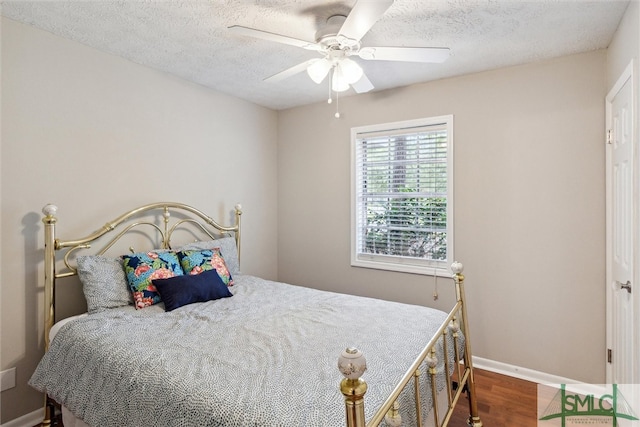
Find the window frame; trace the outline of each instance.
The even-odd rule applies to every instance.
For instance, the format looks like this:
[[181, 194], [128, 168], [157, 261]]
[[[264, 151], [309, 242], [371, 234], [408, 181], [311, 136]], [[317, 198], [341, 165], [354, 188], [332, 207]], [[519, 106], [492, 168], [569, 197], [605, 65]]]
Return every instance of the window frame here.
[[[454, 260], [454, 198], [453, 119], [453, 114], [431, 117], [355, 127], [351, 128], [351, 266], [427, 275], [450, 276], [449, 266]], [[358, 245], [359, 231], [357, 227], [359, 213], [357, 196], [358, 192], [357, 185], [358, 170], [361, 164], [356, 164], [359, 135], [367, 133], [392, 133], [413, 128], [422, 128], [432, 126], [441, 126], [445, 128], [447, 133], [447, 185], [446, 256], [444, 261], [421, 260], [411, 257], [374, 254], [364, 254], [358, 253]]]

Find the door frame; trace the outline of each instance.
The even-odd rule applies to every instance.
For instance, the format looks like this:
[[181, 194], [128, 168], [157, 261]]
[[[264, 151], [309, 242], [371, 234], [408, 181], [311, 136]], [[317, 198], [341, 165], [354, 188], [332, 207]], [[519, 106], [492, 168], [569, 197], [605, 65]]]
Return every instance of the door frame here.
[[[632, 341], [633, 360], [640, 364], [640, 302], [640, 173], [639, 169], [640, 165], [639, 158], [640, 146], [638, 132], [638, 98], [635, 60], [632, 59], [608, 93], [605, 100], [605, 109], [606, 115], [605, 124], [606, 158], [605, 162], [606, 208], [606, 280], [605, 285], [606, 307], [606, 348], [605, 352], [606, 382], [610, 384], [613, 373], [613, 367], [606, 356], [608, 349], [613, 349], [613, 295], [614, 291], [611, 285], [612, 281], [612, 258], [611, 254], [613, 225], [611, 211], [612, 207], [611, 186], [611, 149], [608, 143], [608, 131], [612, 126], [612, 101], [628, 80], [631, 84], [632, 98], [634, 110], [632, 129], [633, 152], [632, 156], [633, 168], [633, 216], [632, 220], [633, 238], [633, 287], [632, 298], [634, 322], [638, 326]], [[640, 365], [635, 370], [634, 383], [640, 383]]]

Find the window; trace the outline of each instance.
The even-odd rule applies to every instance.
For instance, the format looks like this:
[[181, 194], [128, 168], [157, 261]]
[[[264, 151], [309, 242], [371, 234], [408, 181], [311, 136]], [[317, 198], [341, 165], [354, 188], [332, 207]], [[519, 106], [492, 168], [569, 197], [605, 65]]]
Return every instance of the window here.
[[448, 274], [450, 264], [453, 260], [453, 135], [453, 115], [424, 119], [352, 128], [352, 222], [351, 265], [355, 266], [424, 274]]

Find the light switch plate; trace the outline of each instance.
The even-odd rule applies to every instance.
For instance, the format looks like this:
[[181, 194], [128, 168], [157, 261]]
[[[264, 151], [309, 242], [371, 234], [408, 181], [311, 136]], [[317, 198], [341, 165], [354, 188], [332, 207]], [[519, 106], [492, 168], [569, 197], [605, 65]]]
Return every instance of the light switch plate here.
[[0, 385], [1, 383], [0, 391], [4, 391], [15, 387], [16, 383], [16, 367], [0, 372], [1, 378]]

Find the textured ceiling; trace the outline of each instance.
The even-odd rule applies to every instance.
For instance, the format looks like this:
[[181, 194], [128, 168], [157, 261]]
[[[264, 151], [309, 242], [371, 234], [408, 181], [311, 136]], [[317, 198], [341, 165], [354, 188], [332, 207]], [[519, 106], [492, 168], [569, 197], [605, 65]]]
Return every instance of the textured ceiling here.
[[[38, 1], [2, 1], [2, 15], [101, 50], [273, 109], [283, 109], [325, 100], [329, 92], [328, 83], [316, 84], [303, 72], [281, 82], [264, 82], [263, 79], [306, 60], [317, 57], [317, 53], [292, 46], [232, 34], [227, 28], [232, 25], [246, 26], [313, 42], [316, 29], [332, 14], [348, 14], [356, 0], [170, 0], [88, 0], [80, 1], [58, 0]], [[530, 62], [608, 47], [629, 1], [545, 0], [531, 1], [509, 0], [397, 0], [362, 39], [362, 46], [422, 46], [451, 48], [452, 56], [443, 64], [425, 64], [372, 61], [361, 61], [366, 74], [377, 90]]]

